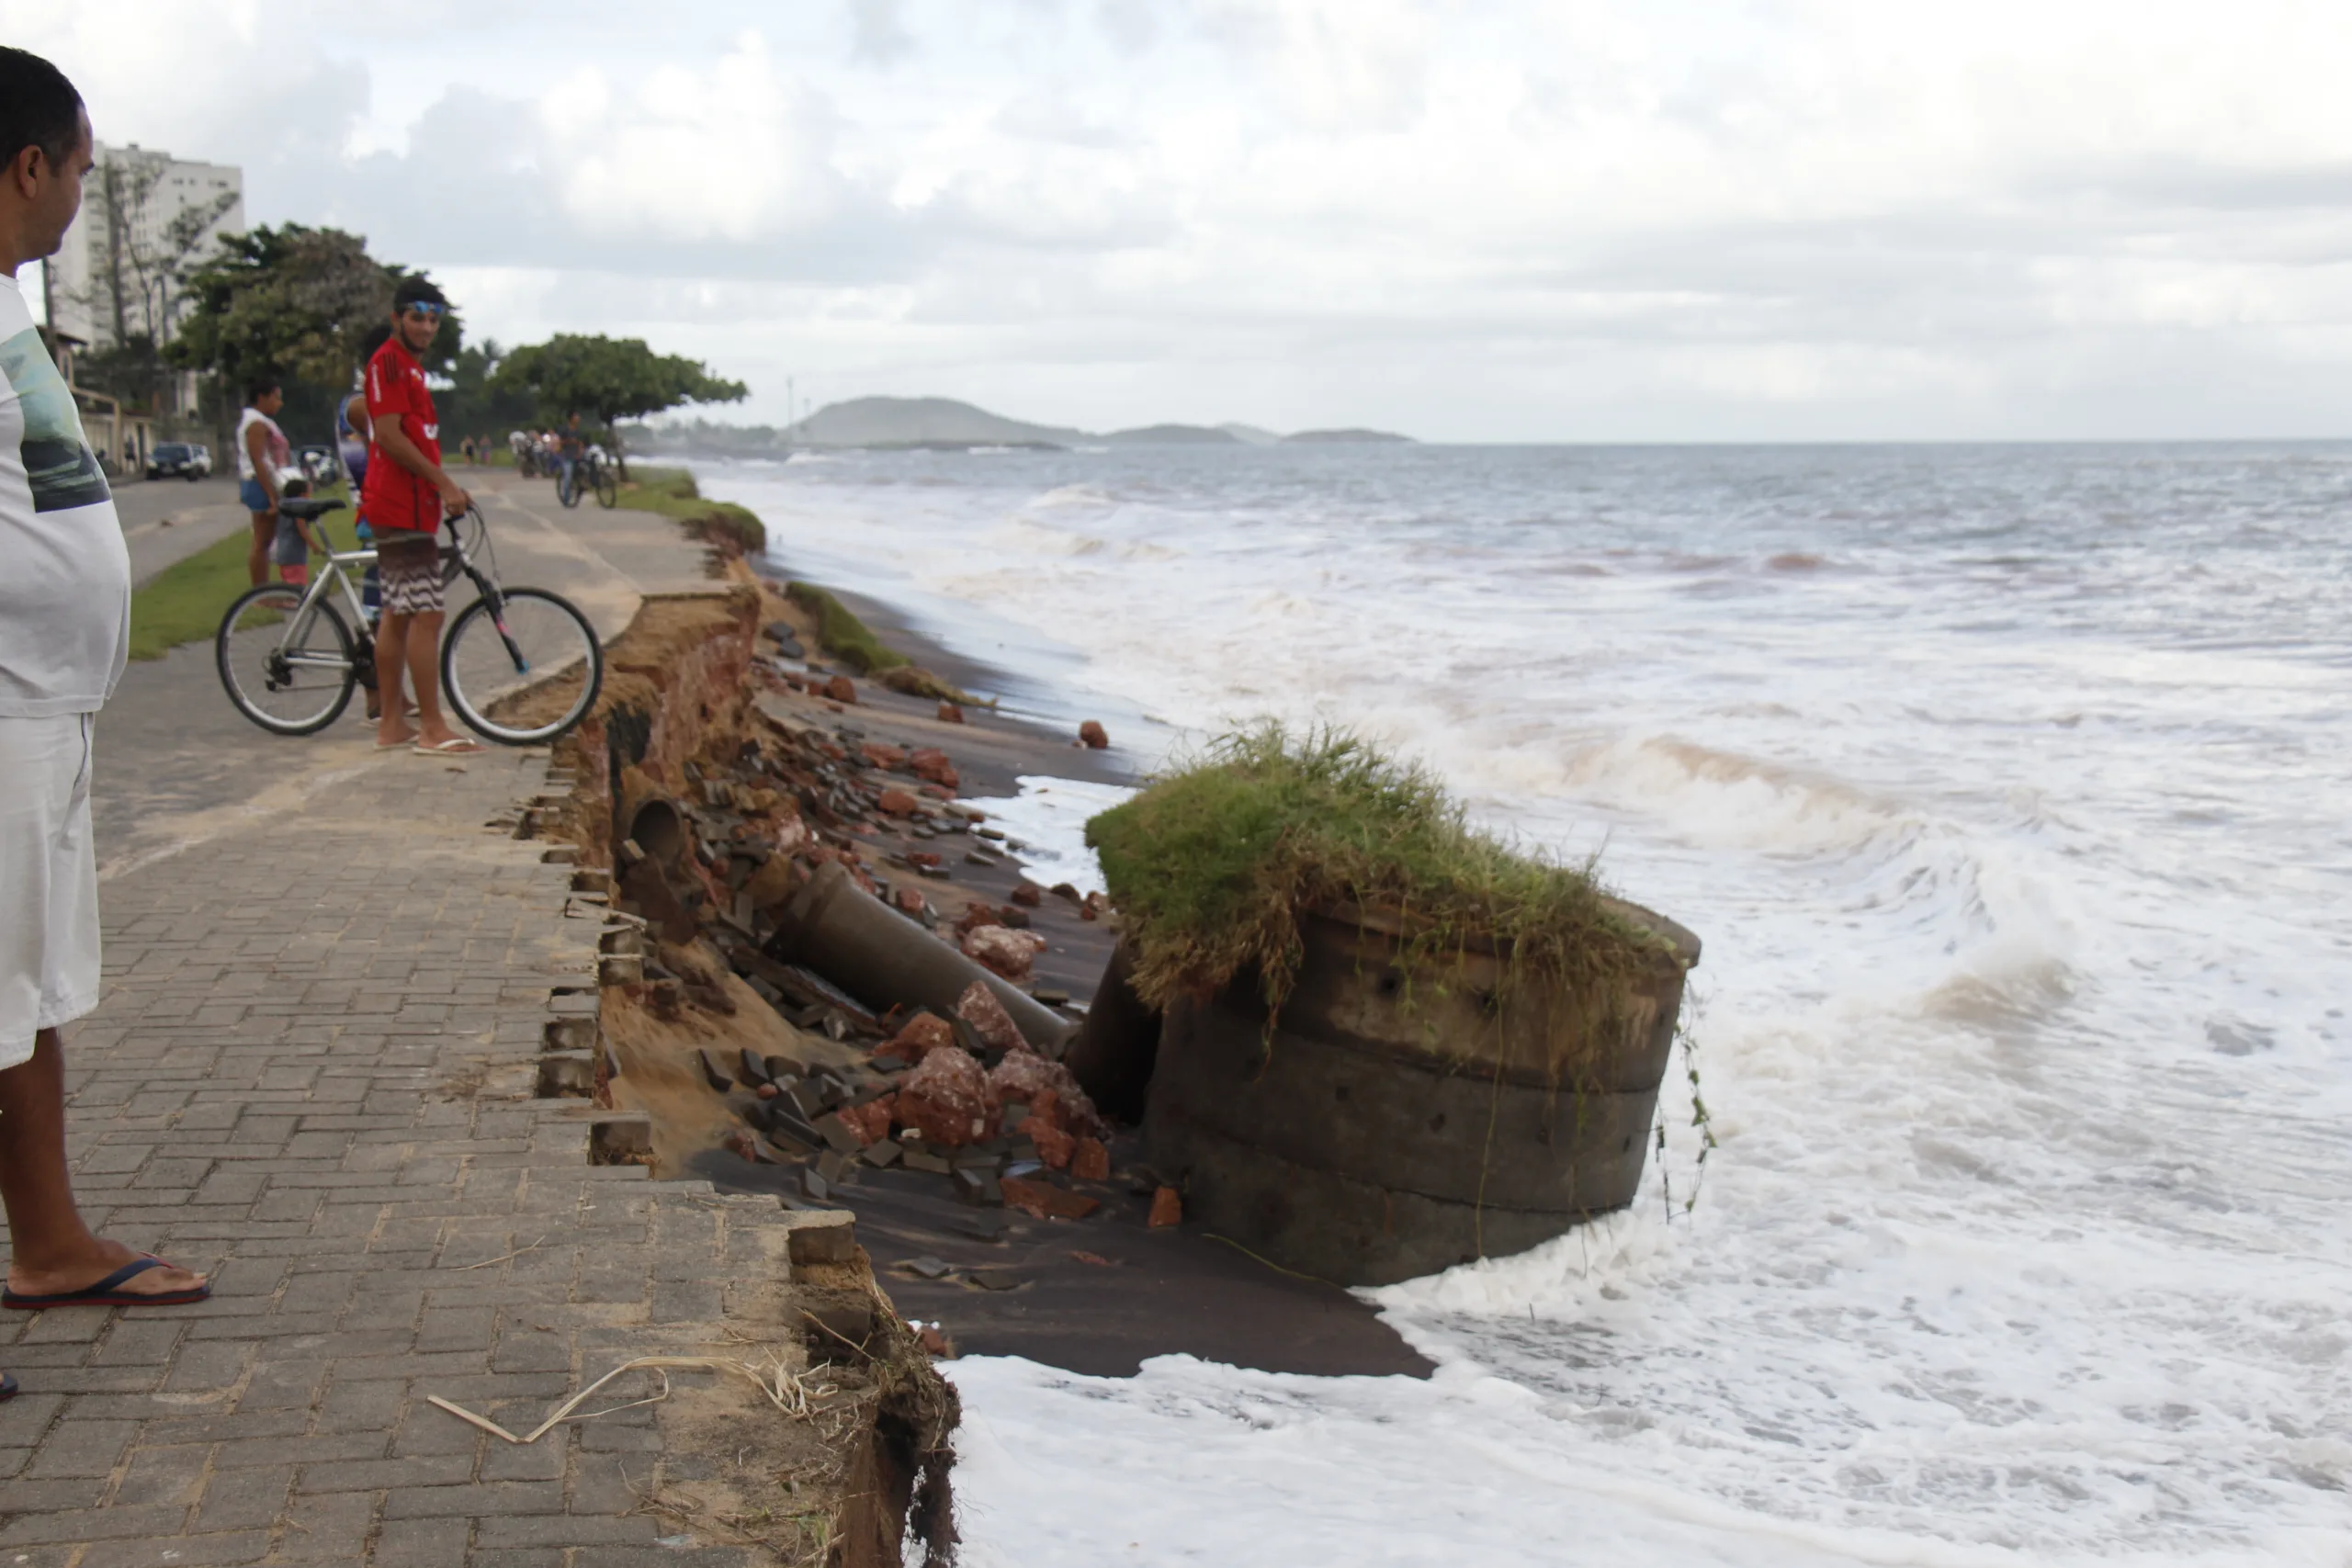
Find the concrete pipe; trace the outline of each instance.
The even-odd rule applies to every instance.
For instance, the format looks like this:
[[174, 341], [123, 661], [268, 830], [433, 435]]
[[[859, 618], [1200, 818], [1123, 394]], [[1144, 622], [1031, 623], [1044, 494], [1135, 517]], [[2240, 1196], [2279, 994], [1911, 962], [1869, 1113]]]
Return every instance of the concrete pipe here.
[[841, 863], [827, 863], [776, 914], [777, 926], [767, 951], [783, 961], [803, 964], [880, 1012], [894, 1005], [921, 1006], [952, 1016], [956, 1002], [976, 979], [989, 986], [1025, 1039], [1043, 1055], [1058, 1057], [1073, 1025], [1017, 987], [948, 946], [858, 886]]

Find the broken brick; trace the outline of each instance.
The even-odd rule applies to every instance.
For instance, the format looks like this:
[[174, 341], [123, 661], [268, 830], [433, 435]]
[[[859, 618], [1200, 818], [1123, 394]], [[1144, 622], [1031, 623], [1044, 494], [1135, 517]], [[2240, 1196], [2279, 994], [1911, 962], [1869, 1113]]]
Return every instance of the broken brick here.
[[893, 1111], [897, 1124], [915, 1129], [931, 1145], [953, 1149], [986, 1138], [995, 1124], [1000, 1102], [978, 1060], [958, 1047], [949, 1046], [931, 1050], [903, 1081]]
[[955, 1013], [973, 1029], [987, 1048], [1009, 1053], [1024, 1049], [1026, 1043], [1005, 1009], [985, 982], [975, 980], [958, 998]]
[[1070, 1191], [1047, 1182], [1007, 1176], [999, 1182], [1003, 1202], [1040, 1219], [1083, 1220], [1101, 1207], [1098, 1200]]
[[1176, 1189], [1162, 1185], [1154, 1192], [1148, 1223], [1152, 1229], [1177, 1225], [1182, 1223], [1182, 1212], [1181, 1197]]

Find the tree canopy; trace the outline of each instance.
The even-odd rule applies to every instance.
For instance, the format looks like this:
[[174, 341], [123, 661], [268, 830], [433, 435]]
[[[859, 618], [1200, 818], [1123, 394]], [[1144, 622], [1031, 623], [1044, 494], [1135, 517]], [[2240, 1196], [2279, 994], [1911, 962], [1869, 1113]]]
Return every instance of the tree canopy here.
[[[341, 231], [288, 224], [225, 237], [220, 254], [188, 276], [183, 295], [191, 308], [166, 355], [175, 365], [218, 373], [233, 397], [244, 382], [261, 376], [291, 377], [321, 389], [340, 391], [352, 384], [368, 334], [388, 321], [393, 289], [411, 271], [370, 258], [362, 239]], [[443, 369], [456, 357], [462, 341], [462, 326], [454, 313], [447, 316], [424, 361], [428, 370]]]
[[492, 389], [529, 390], [544, 412], [562, 418], [577, 412], [609, 426], [618, 420], [643, 417], [685, 404], [740, 400], [748, 394], [743, 384], [712, 376], [702, 363], [681, 356], [655, 355], [642, 339], [611, 339], [600, 335], [558, 334], [544, 344], [515, 348], [500, 362], [490, 382]]

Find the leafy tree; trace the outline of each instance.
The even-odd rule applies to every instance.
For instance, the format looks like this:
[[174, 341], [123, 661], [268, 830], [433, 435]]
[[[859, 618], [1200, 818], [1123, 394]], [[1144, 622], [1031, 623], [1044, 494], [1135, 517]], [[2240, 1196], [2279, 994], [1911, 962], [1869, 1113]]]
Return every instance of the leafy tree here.
[[[409, 270], [379, 263], [367, 254], [363, 239], [340, 231], [291, 224], [225, 238], [221, 253], [187, 276], [183, 294], [190, 308], [178, 335], [164, 351], [173, 365], [211, 372], [232, 400], [252, 378], [268, 375], [285, 380], [292, 416], [309, 423], [354, 383], [368, 334], [388, 321], [393, 290]], [[446, 370], [460, 350], [463, 326], [451, 312], [423, 359], [427, 370]]]
[[626, 468], [616, 424], [621, 419], [638, 419], [685, 404], [740, 400], [748, 394], [743, 384], [712, 376], [703, 364], [682, 356], [655, 355], [641, 339], [611, 339], [600, 335], [558, 334], [547, 343], [515, 349], [499, 365], [491, 383], [493, 389], [528, 390], [545, 414], [563, 419], [575, 412], [593, 418], [606, 427], [625, 478]]
[[527, 425], [536, 417], [536, 400], [527, 390], [495, 384], [495, 376], [506, 354], [494, 340], [486, 340], [479, 345], [468, 344], [456, 355], [447, 369], [448, 385], [435, 391], [445, 446], [468, 436], [489, 436]]

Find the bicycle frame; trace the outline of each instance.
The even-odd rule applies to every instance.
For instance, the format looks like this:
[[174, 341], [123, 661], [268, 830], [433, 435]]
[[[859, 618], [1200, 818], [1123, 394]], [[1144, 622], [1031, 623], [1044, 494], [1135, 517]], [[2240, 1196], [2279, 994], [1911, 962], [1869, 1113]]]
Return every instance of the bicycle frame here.
[[[376, 564], [379, 554], [375, 548], [363, 547], [348, 551], [326, 550], [326, 566], [309, 586], [288, 619], [275, 659], [281, 665], [339, 670], [345, 667], [341, 660], [298, 649], [315, 618], [316, 606], [337, 588], [351, 616], [356, 642], [354, 662], [364, 683], [373, 685], [373, 624], [360, 594], [352, 586], [350, 570]], [[528, 673], [528, 662], [504, 624], [504, 596], [498, 581], [474, 563], [456, 526], [458, 517], [445, 518], [447, 555], [489, 605], [491, 616], [519, 673]], [[478, 510], [459, 515], [472, 515], [488, 527]], [[314, 520], [324, 538], [323, 519]]]
[[[326, 551], [326, 565], [311, 583], [289, 616], [273, 661], [279, 666], [341, 670], [346, 667], [343, 660], [300, 650], [300, 643], [316, 617], [316, 606], [327, 598], [332, 588], [340, 590], [352, 620], [356, 642], [353, 663], [364, 682], [373, 685], [373, 627], [362, 597], [353, 586], [347, 568], [371, 566], [378, 558], [378, 551], [365, 547], [346, 552]], [[325, 536], [323, 519], [314, 520], [322, 540]]]

